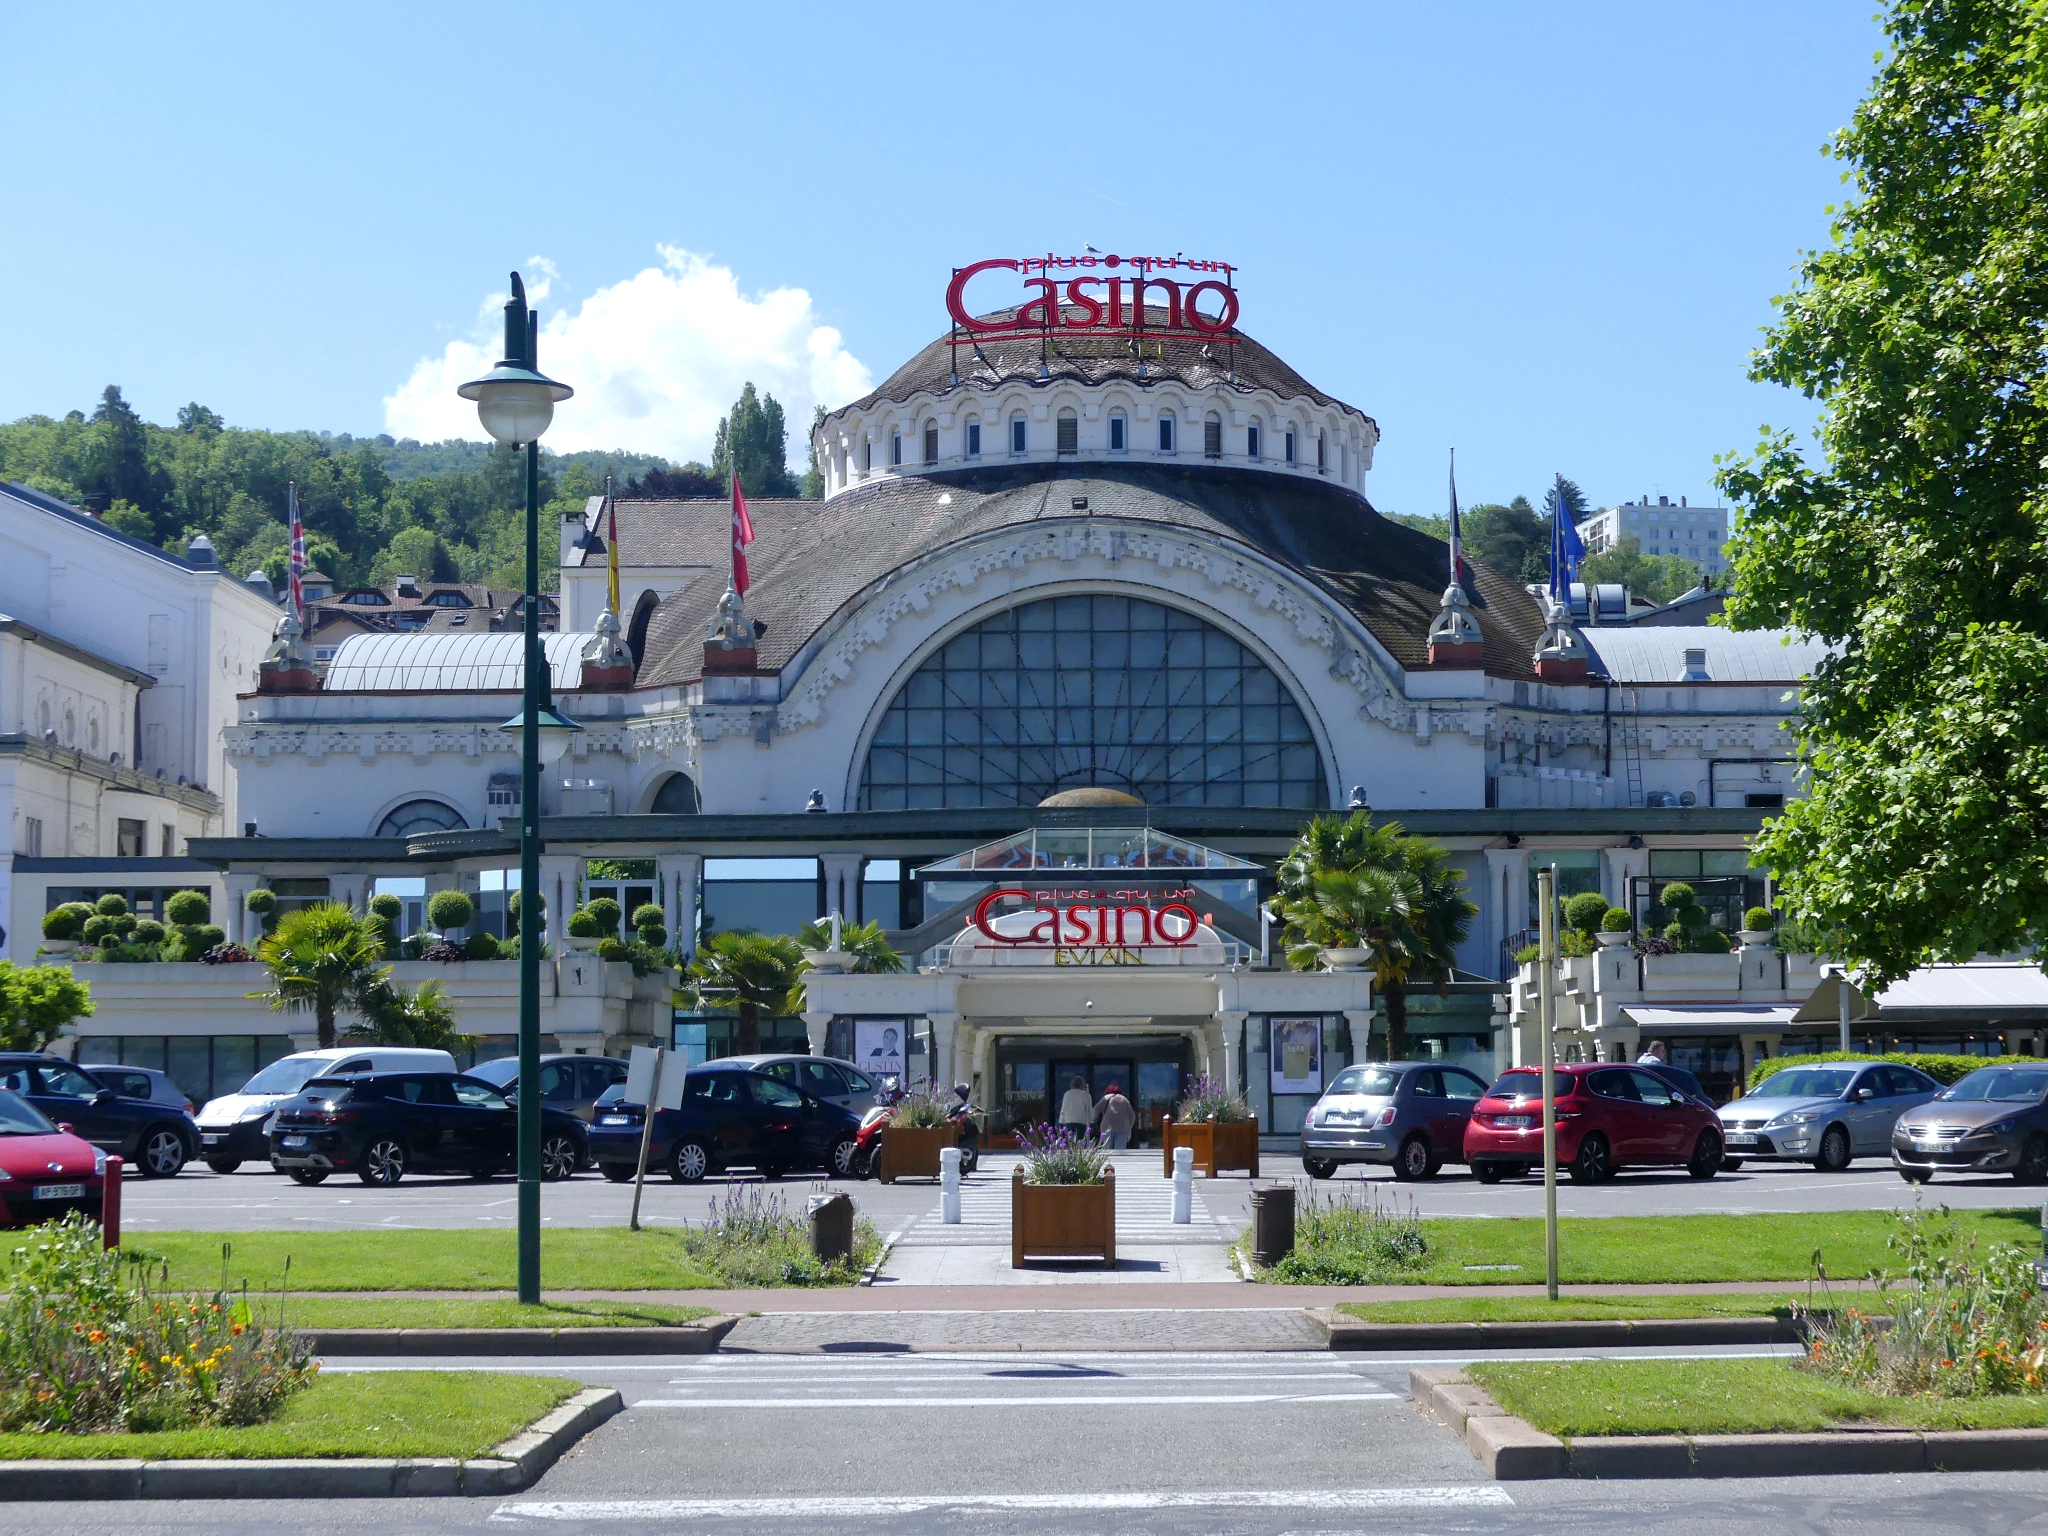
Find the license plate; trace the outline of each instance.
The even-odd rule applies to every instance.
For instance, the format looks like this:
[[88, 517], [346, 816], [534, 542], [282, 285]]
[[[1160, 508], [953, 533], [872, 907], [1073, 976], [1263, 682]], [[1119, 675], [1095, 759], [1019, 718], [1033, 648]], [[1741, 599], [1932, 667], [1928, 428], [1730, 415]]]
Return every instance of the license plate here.
[[1513, 1129], [1527, 1128], [1535, 1124], [1534, 1117], [1526, 1115], [1506, 1115], [1497, 1117], [1496, 1123], [1499, 1127]]
[[1757, 1134], [1752, 1132], [1739, 1132], [1731, 1131], [1726, 1134], [1724, 1139], [1727, 1146], [1753, 1146], [1757, 1144], [1758, 1138]]
[[1952, 1140], [1948, 1140], [1928, 1138], [1916, 1138], [1913, 1143], [1916, 1149], [1931, 1151], [1943, 1151], [1952, 1149], [1956, 1143]]
[[309, 1143], [306, 1135], [286, 1135], [281, 1138], [281, 1145], [285, 1147], [304, 1147]]
[[80, 1183], [37, 1186], [32, 1188], [32, 1197], [36, 1200], [51, 1200], [83, 1197], [86, 1185]]

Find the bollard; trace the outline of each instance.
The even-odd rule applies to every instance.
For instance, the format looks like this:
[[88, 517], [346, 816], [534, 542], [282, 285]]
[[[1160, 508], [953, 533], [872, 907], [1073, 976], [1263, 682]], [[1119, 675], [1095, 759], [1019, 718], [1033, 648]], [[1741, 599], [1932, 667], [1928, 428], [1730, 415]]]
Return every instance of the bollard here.
[[811, 1195], [808, 1204], [812, 1253], [823, 1263], [851, 1261], [853, 1249], [854, 1205], [848, 1193]]
[[119, 1156], [109, 1156], [105, 1162], [103, 1181], [103, 1204], [102, 1209], [103, 1247], [107, 1250], [118, 1249], [120, 1242], [121, 1200], [124, 1162]]
[[1254, 1265], [1263, 1268], [1277, 1263], [1293, 1250], [1295, 1239], [1295, 1191], [1291, 1185], [1273, 1185], [1251, 1191], [1253, 1225], [1251, 1258]]
[[1188, 1146], [1180, 1146], [1173, 1149], [1173, 1192], [1172, 1223], [1177, 1224], [1191, 1224], [1193, 1176], [1193, 1149]]
[[960, 1181], [962, 1154], [957, 1145], [942, 1148], [940, 1153], [941, 1171], [941, 1224], [961, 1224]]

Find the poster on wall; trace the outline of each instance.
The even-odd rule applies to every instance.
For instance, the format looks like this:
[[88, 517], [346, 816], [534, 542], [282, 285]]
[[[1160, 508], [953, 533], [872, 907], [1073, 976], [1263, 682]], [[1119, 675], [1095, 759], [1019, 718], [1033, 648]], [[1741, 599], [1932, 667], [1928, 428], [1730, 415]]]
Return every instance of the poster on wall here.
[[1275, 1095], [1319, 1095], [1322, 1091], [1322, 1019], [1318, 1016], [1296, 1017], [1275, 1016], [1270, 1019], [1270, 1054], [1271, 1092]]
[[905, 1074], [907, 1021], [902, 1019], [857, 1020], [854, 1025], [855, 1063], [867, 1072], [879, 1076], [894, 1076], [901, 1081]]

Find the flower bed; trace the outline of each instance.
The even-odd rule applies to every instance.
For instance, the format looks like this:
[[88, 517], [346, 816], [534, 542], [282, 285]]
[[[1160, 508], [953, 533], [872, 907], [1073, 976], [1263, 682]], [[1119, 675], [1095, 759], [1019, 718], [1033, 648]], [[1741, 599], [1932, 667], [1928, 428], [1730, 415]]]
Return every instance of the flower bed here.
[[735, 1184], [721, 1197], [715, 1197], [703, 1224], [687, 1226], [680, 1232], [683, 1255], [734, 1288], [844, 1285], [856, 1282], [879, 1253], [882, 1240], [871, 1219], [856, 1217], [853, 1255], [849, 1261], [822, 1262], [811, 1252], [808, 1216], [791, 1210], [785, 1195], [756, 1184]]
[[1406, 1211], [1382, 1203], [1376, 1192], [1365, 1196], [1306, 1183], [1296, 1185], [1295, 1247], [1276, 1264], [1253, 1273], [1260, 1282], [1290, 1284], [1362, 1284], [1409, 1278], [1429, 1262], [1429, 1244], [1412, 1202]]

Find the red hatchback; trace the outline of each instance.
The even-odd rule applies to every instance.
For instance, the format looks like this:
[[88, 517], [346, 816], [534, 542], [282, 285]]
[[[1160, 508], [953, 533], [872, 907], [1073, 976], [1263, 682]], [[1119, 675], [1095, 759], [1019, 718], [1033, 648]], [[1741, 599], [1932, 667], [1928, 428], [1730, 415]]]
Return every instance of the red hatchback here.
[[[1715, 1107], [1643, 1068], [1617, 1064], [1571, 1064], [1555, 1067], [1557, 1160], [1576, 1182], [1595, 1183], [1611, 1178], [1620, 1167], [1679, 1165], [1697, 1179], [1711, 1178], [1720, 1167], [1724, 1148]], [[1481, 1183], [1521, 1176], [1543, 1163], [1541, 1073], [1532, 1067], [1504, 1072], [1475, 1107], [1464, 1136], [1465, 1161]]]
[[56, 1218], [76, 1209], [98, 1219], [102, 1207], [106, 1154], [85, 1140], [54, 1125], [42, 1112], [11, 1091], [0, 1090], [0, 1225], [29, 1225]]

